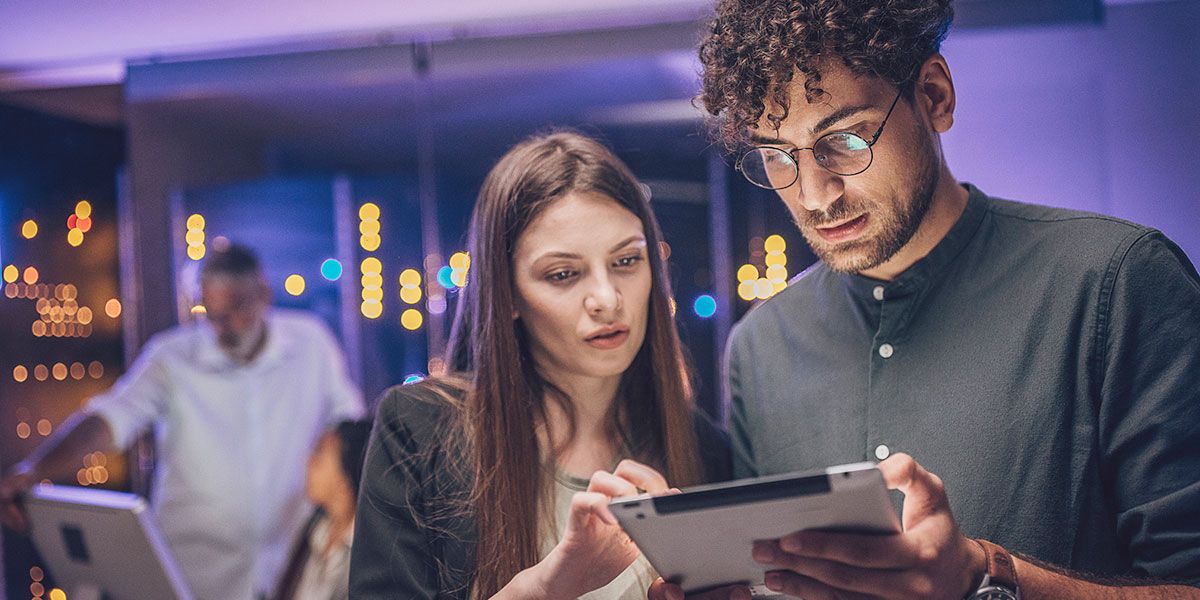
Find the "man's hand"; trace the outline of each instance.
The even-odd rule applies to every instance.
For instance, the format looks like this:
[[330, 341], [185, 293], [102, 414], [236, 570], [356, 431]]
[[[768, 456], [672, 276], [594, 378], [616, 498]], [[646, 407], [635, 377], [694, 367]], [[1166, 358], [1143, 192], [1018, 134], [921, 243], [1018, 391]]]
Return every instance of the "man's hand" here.
[[890, 535], [846, 534], [810, 531], [795, 532], [776, 541], [757, 541], [752, 554], [759, 563], [778, 569], [766, 573], [765, 585], [770, 589], [809, 600], [841, 600], [874, 598], [959, 600], [967, 595], [976, 578], [985, 571], [985, 556], [979, 546], [961, 534], [951, 513], [941, 480], [921, 467], [909, 455], [897, 454], [878, 464], [888, 487], [905, 493], [902, 514], [903, 533]]
[[16, 471], [0, 481], [0, 521], [7, 527], [21, 533], [27, 532], [29, 527], [27, 515], [24, 510], [18, 503], [20, 497], [30, 489], [38, 481], [29, 470], [18, 465]]

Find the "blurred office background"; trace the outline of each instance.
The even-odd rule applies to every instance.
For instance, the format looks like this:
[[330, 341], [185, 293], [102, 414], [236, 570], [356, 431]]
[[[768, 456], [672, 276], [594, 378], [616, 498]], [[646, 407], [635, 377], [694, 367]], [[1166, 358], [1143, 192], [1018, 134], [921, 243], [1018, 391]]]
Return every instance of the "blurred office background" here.
[[[755, 302], [768, 297], [814, 260], [776, 198], [747, 184], [705, 136], [703, 113], [692, 105], [700, 71], [694, 53], [710, 8], [709, 0], [538, 0], [438, 3], [360, 0], [347, 3], [222, 0], [190, 4], [102, 0], [86, 3], [11, 0], [0, 6], [0, 427], [0, 469], [23, 457], [89, 396], [112, 384], [151, 335], [202, 314], [196, 292], [197, 265], [212, 246], [233, 240], [260, 250], [279, 305], [314, 310], [336, 331], [369, 401], [388, 386], [436, 372], [466, 269], [464, 227], [482, 177], [505, 148], [534, 131], [568, 125], [606, 140], [648, 185], [666, 237], [679, 326], [695, 366], [701, 407], [719, 419], [719, 357], [730, 327]], [[1193, 0], [957, 0], [957, 19], [944, 48], [958, 91], [956, 124], [942, 139], [954, 175], [1000, 197], [1111, 214], [1162, 229], [1194, 259], [1200, 258], [1200, 75], [1200, 2]], [[125, 457], [81, 456], [76, 483], [144, 492], [151, 447], [145, 442]], [[50, 583], [12, 536], [5, 536], [8, 597], [49, 597]]]

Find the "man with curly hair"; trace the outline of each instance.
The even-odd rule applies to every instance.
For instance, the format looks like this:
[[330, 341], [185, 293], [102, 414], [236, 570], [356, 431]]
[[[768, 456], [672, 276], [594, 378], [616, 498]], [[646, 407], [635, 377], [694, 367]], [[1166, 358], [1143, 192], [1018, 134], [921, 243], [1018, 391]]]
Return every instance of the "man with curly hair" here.
[[[820, 260], [778, 295], [751, 311], [732, 333], [727, 353], [731, 437], [739, 476], [754, 476], [877, 458], [890, 486], [903, 492], [904, 533], [886, 536], [780, 531], [780, 540], [758, 543], [752, 557], [765, 567], [767, 588], [811, 600], [838, 598], [1200, 598], [1200, 547], [1200, 283], [1200, 278], [1182, 250], [1156, 230], [1100, 215], [1008, 202], [953, 180], [938, 137], [952, 126], [956, 98], [947, 60], [938, 51], [954, 15], [949, 0], [720, 0], [711, 32], [699, 51], [705, 70], [701, 100], [718, 121], [720, 138], [737, 155], [737, 167], [753, 184], [776, 191]], [[657, 584], [651, 596], [681, 598], [679, 587]], [[745, 586], [713, 593], [713, 597], [750, 598]]]

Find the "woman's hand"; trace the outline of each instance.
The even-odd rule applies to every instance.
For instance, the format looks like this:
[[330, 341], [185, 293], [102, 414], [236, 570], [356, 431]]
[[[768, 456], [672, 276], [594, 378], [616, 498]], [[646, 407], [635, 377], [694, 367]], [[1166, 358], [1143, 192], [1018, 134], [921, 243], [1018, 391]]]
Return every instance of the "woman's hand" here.
[[538, 564], [522, 572], [494, 598], [506, 597], [510, 587], [516, 598], [571, 599], [608, 584], [640, 555], [639, 549], [625, 533], [608, 507], [609, 501], [617, 497], [636, 495], [643, 491], [656, 495], [672, 492], [661, 474], [646, 465], [630, 460], [623, 460], [613, 473], [598, 471], [591, 477], [587, 491], [574, 493], [564, 534], [553, 550]]

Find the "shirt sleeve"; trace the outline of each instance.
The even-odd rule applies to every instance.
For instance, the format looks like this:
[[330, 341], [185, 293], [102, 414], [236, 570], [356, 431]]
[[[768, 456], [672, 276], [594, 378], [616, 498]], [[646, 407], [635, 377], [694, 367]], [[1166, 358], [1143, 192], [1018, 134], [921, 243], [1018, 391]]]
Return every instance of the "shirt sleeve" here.
[[1152, 577], [1200, 584], [1200, 362], [1200, 277], [1181, 249], [1156, 230], [1139, 235], [1113, 260], [1103, 289], [1097, 339], [1101, 383], [1099, 419], [1103, 476], [1115, 505], [1118, 536], [1125, 541], [1134, 572]]
[[430, 600], [445, 597], [441, 589], [438, 559], [430, 530], [423, 525], [428, 492], [433, 475], [431, 449], [418, 442], [425, 420], [412, 418], [413, 409], [420, 401], [407, 396], [398, 388], [392, 388], [381, 402], [369, 442], [358, 502], [350, 569], [350, 597], [363, 600], [388, 599]]
[[318, 335], [326, 356], [327, 376], [324, 380], [330, 408], [328, 425], [333, 425], [344, 420], [357, 420], [363, 418], [365, 411], [362, 394], [359, 388], [350, 378], [345, 356], [333, 335], [323, 323], [318, 325]]
[[164, 414], [170, 393], [169, 369], [166, 363], [167, 348], [161, 340], [152, 339], [125, 374], [121, 376], [111, 389], [90, 399], [84, 407], [86, 413], [99, 416], [109, 425], [117, 450], [124, 451], [135, 437], [150, 426]]
[[742, 373], [745, 366], [743, 362], [745, 330], [744, 326], [736, 326], [731, 333], [725, 354], [724, 365], [725, 374], [723, 390], [726, 404], [729, 408], [729, 421], [727, 426], [732, 457], [733, 477], [738, 478], [754, 477], [759, 475], [754, 456], [752, 431], [754, 427], [752, 420], [752, 408], [746, 404], [754, 398], [748, 374]]

